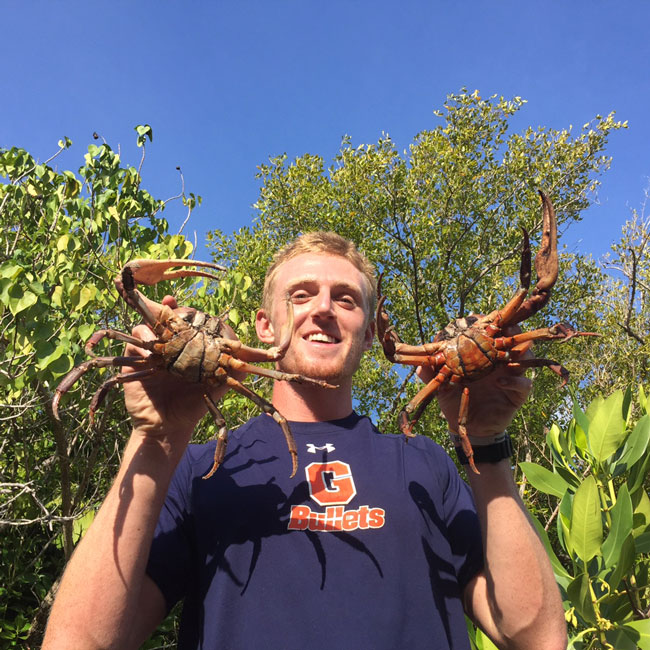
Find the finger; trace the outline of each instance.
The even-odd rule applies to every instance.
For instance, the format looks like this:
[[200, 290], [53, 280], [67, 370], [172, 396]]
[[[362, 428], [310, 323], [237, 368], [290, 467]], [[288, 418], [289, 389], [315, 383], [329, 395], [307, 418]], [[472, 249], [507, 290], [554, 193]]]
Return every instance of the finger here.
[[133, 336], [140, 339], [144, 341], [149, 341], [156, 340], [156, 336], [154, 332], [148, 326], [144, 324], [140, 324], [133, 328], [132, 333]]
[[433, 370], [430, 366], [418, 366], [416, 369], [416, 373], [419, 378], [425, 383], [430, 382], [434, 378], [435, 374]]
[[171, 308], [172, 309], [176, 309], [178, 306], [177, 302], [174, 296], [169, 295], [165, 295], [162, 300], [162, 304]]
[[[156, 337], [153, 331], [145, 324], [140, 324], [132, 329], [132, 336], [143, 341], [149, 341], [156, 340]], [[149, 351], [135, 345], [127, 343], [124, 354], [127, 356], [137, 356], [146, 357], [150, 355]]]

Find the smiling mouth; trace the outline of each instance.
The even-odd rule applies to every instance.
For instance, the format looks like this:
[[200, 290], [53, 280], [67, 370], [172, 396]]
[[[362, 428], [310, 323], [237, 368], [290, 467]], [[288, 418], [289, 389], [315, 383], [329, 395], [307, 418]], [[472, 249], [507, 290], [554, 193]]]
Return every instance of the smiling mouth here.
[[311, 341], [329, 343], [338, 343], [339, 341], [335, 338], [331, 336], [327, 335], [323, 333], [315, 333], [305, 336], [306, 340]]

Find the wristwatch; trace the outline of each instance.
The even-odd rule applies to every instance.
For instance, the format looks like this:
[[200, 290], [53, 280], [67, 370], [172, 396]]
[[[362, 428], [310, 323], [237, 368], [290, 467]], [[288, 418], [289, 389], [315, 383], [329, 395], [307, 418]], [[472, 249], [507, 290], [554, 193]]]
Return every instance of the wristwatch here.
[[[473, 459], [475, 463], [496, 463], [506, 458], [511, 458], [514, 452], [509, 434], [504, 433], [497, 436], [488, 444], [475, 444], [474, 439], [470, 439], [474, 451]], [[452, 438], [455, 445], [455, 449], [459, 462], [464, 465], [469, 465], [469, 460], [459, 443], [461, 438], [455, 433]]]

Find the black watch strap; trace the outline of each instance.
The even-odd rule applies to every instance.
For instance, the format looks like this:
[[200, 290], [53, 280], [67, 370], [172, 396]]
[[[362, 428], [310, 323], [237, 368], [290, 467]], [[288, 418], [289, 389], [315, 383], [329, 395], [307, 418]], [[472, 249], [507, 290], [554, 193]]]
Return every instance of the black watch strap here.
[[[502, 440], [496, 443], [480, 446], [473, 446], [473, 450], [474, 454], [473, 458], [475, 463], [496, 463], [506, 458], [512, 457], [513, 453], [512, 441], [507, 433]], [[469, 460], [462, 448], [456, 445], [455, 449], [460, 463], [464, 465], [469, 465]]]

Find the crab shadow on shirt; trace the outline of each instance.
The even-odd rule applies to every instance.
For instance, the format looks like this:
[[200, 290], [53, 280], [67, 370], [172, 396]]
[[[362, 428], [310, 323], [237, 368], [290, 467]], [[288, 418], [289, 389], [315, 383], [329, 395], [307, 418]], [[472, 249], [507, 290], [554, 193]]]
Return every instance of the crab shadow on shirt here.
[[[427, 528], [433, 526], [447, 531], [447, 540], [453, 553], [460, 557], [471, 555], [474, 537], [468, 532], [476, 528], [476, 515], [472, 511], [464, 510], [458, 512], [452, 521], [447, 524], [440, 518], [434, 503], [426, 489], [419, 483], [412, 481], [409, 485], [409, 494], [418, 508]], [[440, 553], [435, 550], [427, 539], [422, 537], [422, 549], [428, 565], [432, 597], [439, 611], [445, 611], [447, 597], [452, 596], [459, 597], [463, 603], [463, 595], [462, 590], [472, 576], [471, 571], [480, 567], [475, 566], [462, 573]], [[448, 640], [452, 638], [452, 632], [449, 628], [449, 617], [441, 616]], [[441, 579], [442, 572], [449, 574], [457, 575], [457, 581]]]
[[[310, 496], [307, 480], [302, 480], [285, 491], [277, 477], [264, 471], [264, 466], [277, 461], [277, 456], [250, 455], [250, 450], [264, 442], [257, 438], [248, 443], [234, 446], [217, 472], [207, 482], [198, 477], [193, 480], [193, 492], [196, 509], [194, 516], [201, 519], [194, 524], [208, 527], [207, 538], [212, 538], [213, 546], [203, 568], [212, 576], [217, 570], [224, 571], [241, 590], [242, 595], [246, 592], [261, 556], [265, 539], [297, 532], [288, 528], [291, 507], [309, 502]], [[367, 558], [382, 578], [383, 573], [378, 560], [366, 544], [350, 533], [343, 531], [328, 531], [330, 535]], [[238, 576], [227, 557], [226, 551], [233, 545], [251, 545], [250, 561], [246, 576]], [[320, 590], [325, 588], [327, 573], [327, 555], [319, 533], [305, 529], [305, 533], [314, 551], [315, 557], [320, 566]], [[258, 476], [265, 479], [256, 483], [240, 484], [237, 477], [251, 473], [256, 474], [260, 470]], [[244, 455], [247, 460], [234, 465], [238, 455]], [[323, 451], [323, 461], [326, 461], [327, 452]]]

